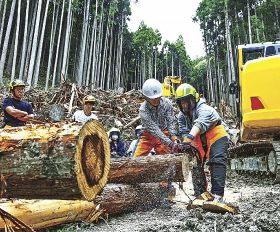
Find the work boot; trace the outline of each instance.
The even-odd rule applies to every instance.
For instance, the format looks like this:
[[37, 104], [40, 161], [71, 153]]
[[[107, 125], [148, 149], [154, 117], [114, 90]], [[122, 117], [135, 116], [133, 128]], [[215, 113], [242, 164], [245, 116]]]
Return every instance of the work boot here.
[[238, 206], [234, 206], [233, 204], [225, 202], [223, 198], [224, 197], [219, 195], [213, 194], [212, 193], [213, 199], [211, 200], [205, 201], [202, 206], [203, 209], [211, 212], [218, 213], [227, 213], [225, 212], [233, 213], [233, 214], [238, 212], [239, 210]]
[[213, 201], [214, 198], [212, 194], [206, 191], [206, 192], [203, 193], [196, 197], [191, 203], [191, 204], [188, 205], [187, 208], [191, 209], [193, 208], [202, 207], [204, 203], [204, 202], [209, 201]]

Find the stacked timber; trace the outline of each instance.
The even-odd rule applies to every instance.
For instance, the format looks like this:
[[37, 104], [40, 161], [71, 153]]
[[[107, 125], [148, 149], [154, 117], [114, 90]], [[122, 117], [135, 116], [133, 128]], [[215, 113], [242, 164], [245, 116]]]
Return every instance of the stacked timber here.
[[[114, 215], [152, 208], [160, 204], [162, 197], [162, 189], [158, 183], [162, 181], [168, 181], [181, 182], [186, 181], [189, 171], [189, 165], [188, 158], [183, 155], [150, 156], [146, 157], [117, 159], [110, 159], [110, 152], [107, 134], [99, 121], [88, 121], [84, 126], [73, 124], [59, 124], [32, 125], [25, 127], [0, 130], [0, 165], [1, 181], [0, 188], [2, 197], [11, 198], [24, 198], [15, 200], [0, 200], [0, 213], [2, 217], [0, 221], [0, 228], [9, 227], [23, 231], [32, 231], [32, 229], [40, 229], [64, 223], [79, 221], [95, 221], [104, 211], [109, 215]], [[24, 230], [16, 221], [22, 222], [28, 229]], [[11, 219], [9, 214], [18, 220]], [[105, 185], [107, 180], [110, 184]]]
[[83, 126], [75, 124], [49, 124], [6, 129], [0, 130], [0, 159], [1, 187], [2, 197], [10, 198], [41, 199], [85, 199], [90, 201], [94, 200], [96, 196], [106, 184], [110, 163], [110, 151], [108, 139], [105, 129], [98, 121], [93, 120], [88, 122]]

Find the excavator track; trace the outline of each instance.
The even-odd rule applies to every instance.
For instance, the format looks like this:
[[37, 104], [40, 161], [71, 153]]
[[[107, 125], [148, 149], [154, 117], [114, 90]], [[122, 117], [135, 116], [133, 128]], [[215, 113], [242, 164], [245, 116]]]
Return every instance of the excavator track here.
[[239, 173], [247, 172], [250, 173], [264, 174], [271, 175], [275, 177], [274, 183], [280, 183], [280, 141], [258, 141], [256, 142], [249, 142], [245, 143], [229, 148], [228, 153], [229, 153], [230, 169], [238, 172]]

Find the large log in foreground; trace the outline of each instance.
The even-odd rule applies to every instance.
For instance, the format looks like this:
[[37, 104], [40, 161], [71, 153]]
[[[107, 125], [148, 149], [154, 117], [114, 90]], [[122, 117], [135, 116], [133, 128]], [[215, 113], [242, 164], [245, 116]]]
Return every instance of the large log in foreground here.
[[104, 128], [98, 121], [93, 120], [88, 122], [83, 126], [75, 124], [49, 124], [0, 130], [0, 163], [1, 183], [0, 188], [3, 197], [9, 198], [42, 199], [79, 199], [83, 198], [92, 201], [105, 185], [107, 180], [110, 163], [110, 151], [108, 137]]
[[[55, 226], [61, 224], [73, 222], [83, 221], [90, 222], [96, 221], [99, 217], [104, 211], [92, 202], [85, 201], [79, 200], [24, 200], [20, 199], [16, 200], [10, 200], [0, 199], [0, 208], [8, 213], [18, 220], [19, 220], [29, 227], [36, 229], [41, 229]], [[0, 231], [4, 230], [5, 225], [14, 229], [10, 231], [31, 231], [29, 230], [25, 230], [21, 227], [15, 225], [14, 220], [9, 220], [10, 217], [6, 217], [1, 214], [0, 221]]]
[[162, 194], [162, 188], [159, 183], [148, 183], [144, 184], [131, 185], [115, 184], [107, 184], [103, 190], [101, 194], [96, 197], [96, 203], [101, 205], [99, 206], [104, 209], [108, 215], [116, 215], [131, 212], [142, 211], [151, 209], [159, 206], [163, 197]]
[[[131, 212], [147, 210], [154, 208], [160, 205], [162, 198], [162, 189], [158, 183], [151, 183], [147, 184], [132, 185], [112, 184], [107, 184], [100, 195], [97, 196], [96, 203], [80, 200], [31, 200], [15, 199], [11, 200], [3, 199], [0, 200], [0, 208], [8, 213], [18, 220], [22, 221], [26, 225], [34, 229], [40, 229], [47, 228], [62, 224], [81, 221], [94, 222], [104, 213], [108, 214], [110, 216]], [[0, 230], [4, 229], [5, 225], [11, 227], [16, 231], [30, 231], [22, 228], [16, 227], [14, 223], [6, 217], [2, 215], [0, 210]]]
[[166, 180], [176, 182], [183, 182], [187, 181], [188, 176], [190, 168], [189, 160], [186, 155], [158, 155], [154, 156], [139, 157], [131, 159], [127, 158], [121, 159], [111, 159], [111, 163], [108, 180], [108, 183], [124, 183], [128, 184], [143, 183], [148, 183], [166, 181]]

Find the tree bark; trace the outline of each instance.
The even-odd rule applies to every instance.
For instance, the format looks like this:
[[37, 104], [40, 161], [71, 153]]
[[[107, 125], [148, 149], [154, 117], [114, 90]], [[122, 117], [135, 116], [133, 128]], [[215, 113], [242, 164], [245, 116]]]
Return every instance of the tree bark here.
[[15, 128], [1, 130], [0, 143], [0, 167], [1, 179], [0, 192], [3, 193], [3, 197], [12, 198], [39, 199], [80, 199], [83, 197], [88, 200], [93, 200], [98, 192], [103, 188], [106, 183], [109, 170], [110, 160], [110, 151], [108, 139], [106, 132], [102, 125], [96, 119], [88, 122], [82, 127], [76, 124], [67, 124], [39, 125], [35, 127]]
[[105, 212], [110, 215], [114, 215], [126, 213], [131, 212], [147, 210], [159, 206], [163, 198], [162, 191], [162, 187], [160, 187], [159, 183], [151, 183], [147, 184], [130, 185], [114, 184], [107, 184], [102, 193], [96, 197], [96, 204], [100, 204], [101, 208], [105, 209]]
[[166, 181], [166, 180], [176, 182], [183, 182], [187, 181], [188, 176], [190, 168], [189, 167], [189, 161], [187, 155], [157, 155], [155, 156], [138, 157], [133, 159], [126, 158], [120, 159], [111, 159], [111, 163], [108, 180], [109, 183], [124, 183], [128, 184], [143, 183], [148, 183]]

